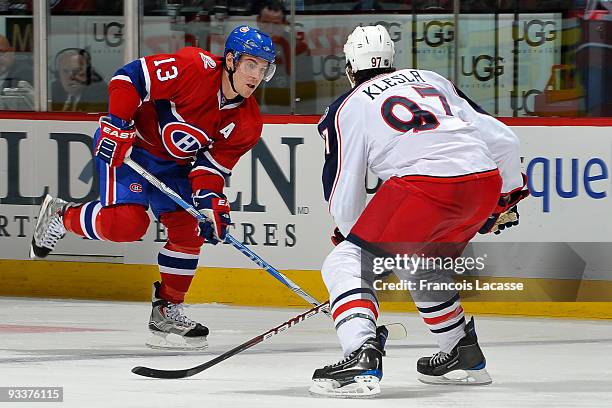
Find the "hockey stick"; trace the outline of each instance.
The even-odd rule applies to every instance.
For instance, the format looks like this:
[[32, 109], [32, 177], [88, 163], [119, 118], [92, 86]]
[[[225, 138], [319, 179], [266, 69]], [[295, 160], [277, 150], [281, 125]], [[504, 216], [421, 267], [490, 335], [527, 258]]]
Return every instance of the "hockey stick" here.
[[190, 377], [203, 371], [227, 359], [260, 343], [313, 316], [324, 310], [329, 306], [329, 301], [320, 304], [309, 310], [292, 318], [278, 326], [243, 343], [211, 360], [191, 368], [178, 370], [162, 370], [139, 366], [133, 368], [132, 372], [137, 375], [154, 378], [171, 379], [176, 379]]
[[[321, 305], [317, 300], [288, 278], [228, 233], [225, 238], [225, 242], [230, 244], [241, 252], [291, 290], [313, 306], [317, 307]], [[160, 190], [199, 221], [205, 222], [207, 218], [202, 214], [173, 190], [166, 185], [129, 157], [126, 157], [123, 162]], [[320, 311], [331, 317], [328, 306]]]
[[[295, 293], [316, 308], [322, 306], [317, 300], [288, 278], [228, 233], [224, 242], [229, 243]], [[123, 162], [160, 190], [199, 221], [206, 221], [206, 217], [202, 214], [173, 190], [129, 157], [126, 157]], [[406, 337], [407, 332], [404, 326], [400, 323], [385, 324], [389, 332], [389, 339], [400, 339]], [[317, 310], [332, 318], [327, 301], [322, 305], [328, 305]]]

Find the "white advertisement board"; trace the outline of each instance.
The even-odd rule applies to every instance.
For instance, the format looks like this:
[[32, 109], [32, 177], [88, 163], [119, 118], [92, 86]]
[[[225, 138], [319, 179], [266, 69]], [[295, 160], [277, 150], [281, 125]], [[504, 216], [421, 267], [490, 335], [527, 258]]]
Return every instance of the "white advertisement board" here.
[[[278, 269], [318, 270], [331, 247], [329, 236], [334, 227], [323, 198], [321, 179], [323, 160], [323, 144], [314, 124], [269, 124], [264, 126], [263, 138], [258, 146], [243, 157], [234, 170], [227, 193], [232, 203], [233, 234]], [[520, 204], [521, 225], [498, 236], [479, 236], [478, 240], [494, 240], [510, 242], [612, 242], [611, 191], [612, 135], [606, 127], [514, 127], [522, 142], [525, 170], [529, 176], [533, 196]], [[33, 225], [39, 203], [45, 192], [75, 201], [93, 200], [98, 196], [97, 185], [92, 168], [90, 142], [97, 123], [87, 122], [0, 120], [0, 259], [26, 259]], [[66, 260], [116, 262], [139, 264], [155, 264], [158, 249], [164, 244], [165, 232], [153, 219], [143, 243], [120, 244], [84, 240], [70, 235], [61, 241], [50, 260]], [[257, 268], [249, 260], [228, 245], [206, 246], [202, 252], [200, 265], [205, 266]], [[375, 186], [376, 180], [368, 180], [368, 185]]]

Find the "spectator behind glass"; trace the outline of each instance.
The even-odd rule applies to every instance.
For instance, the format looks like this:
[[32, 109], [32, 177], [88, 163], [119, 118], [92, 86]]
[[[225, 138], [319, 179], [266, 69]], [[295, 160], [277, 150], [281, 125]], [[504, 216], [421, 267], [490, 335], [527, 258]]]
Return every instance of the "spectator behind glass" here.
[[33, 110], [33, 86], [32, 88], [33, 74], [29, 64], [17, 63], [15, 53], [8, 40], [5, 36], [0, 35], [0, 109], [25, 110]]
[[51, 87], [51, 110], [60, 111], [76, 111], [99, 112], [106, 111], [108, 98], [107, 85], [93, 68], [91, 62], [91, 56], [86, 50], [77, 48], [66, 48], [57, 54], [55, 60], [55, 73], [57, 77]]
[[[257, 12], [257, 20], [259, 28], [271, 36], [276, 48], [276, 62], [277, 68], [274, 76], [269, 82], [261, 84], [256, 96], [262, 113], [290, 113], [290, 77], [292, 68], [290, 38], [291, 33], [289, 24], [286, 19], [286, 10], [281, 0], [267, 0], [255, 4]], [[313, 113], [316, 108], [316, 88], [313, 78], [313, 64], [310, 55], [310, 49], [305, 41], [303, 32], [296, 32], [296, 95], [298, 102], [296, 106], [296, 113]]]

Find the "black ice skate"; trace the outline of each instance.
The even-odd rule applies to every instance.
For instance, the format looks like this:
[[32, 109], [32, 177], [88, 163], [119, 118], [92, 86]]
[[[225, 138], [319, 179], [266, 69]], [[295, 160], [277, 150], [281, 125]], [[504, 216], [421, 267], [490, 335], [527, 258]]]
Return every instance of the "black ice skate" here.
[[182, 314], [183, 308], [183, 304], [175, 304], [158, 297], [161, 285], [158, 281], [153, 284], [152, 309], [148, 327], [152, 334], [151, 339], [145, 344], [150, 347], [158, 349], [201, 350], [207, 348], [207, 342], [206, 337], [209, 333], [209, 329], [201, 324], [194, 321], [188, 318]]
[[44, 199], [41, 205], [30, 248], [29, 254], [31, 259], [38, 258], [45, 258], [55, 247], [59, 239], [63, 238], [66, 232], [62, 219], [65, 209], [76, 204], [70, 203], [58, 198], [54, 198], [47, 194]]
[[419, 380], [424, 383], [431, 384], [487, 385], [491, 383], [492, 379], [485, 368], [486, 364], [486, 360], [478, 344], [474, 324], [473, 317], [465, 327], [466, 335], [457, 344], [450, 353], [439, 352], [431, 357], [423, 357], [418, 360], [417, 365], [417, 370], [419, 373]]
[[340, 362], [315, 370], [312, 378], [314, 383], [309, 390], [310, 393], [321, 396], [341, 398], [359, 398], [370, 397], [380, 393], [380, 387], [379, 383], [382, 378], [382, 358], [384, 354], [384, 346], [388, 333], [384, 327], [379, 327], [377, 331], [377, 338], [368, 339], [362, 346]]

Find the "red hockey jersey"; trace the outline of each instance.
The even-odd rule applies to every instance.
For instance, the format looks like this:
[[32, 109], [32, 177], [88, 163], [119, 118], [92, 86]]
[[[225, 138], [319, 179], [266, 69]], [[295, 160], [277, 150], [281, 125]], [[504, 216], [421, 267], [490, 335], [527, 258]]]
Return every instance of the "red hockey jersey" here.
[[222, 192], [224, 181], [241, 156], [251, 149], [260, 138], [263, 124], [259, 109], [253, 96], [227, 104], [221, 92], [221, 82], [223, 70], [222, 58], [195, 47], [186, 47], [173, 54], [160, 54], [144, 57], [130, 63], [118, 70], [109, 85], [109, 112], [125, 120], [134, 120], [138, 137], [136, 145], [161, 158], [193, 166], [190, 175], [193, 191], [204, 188]]

